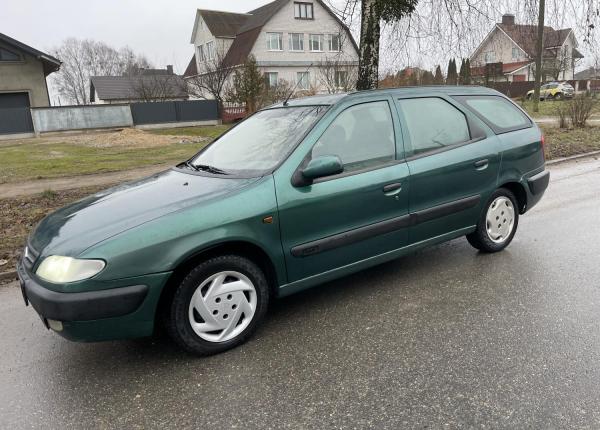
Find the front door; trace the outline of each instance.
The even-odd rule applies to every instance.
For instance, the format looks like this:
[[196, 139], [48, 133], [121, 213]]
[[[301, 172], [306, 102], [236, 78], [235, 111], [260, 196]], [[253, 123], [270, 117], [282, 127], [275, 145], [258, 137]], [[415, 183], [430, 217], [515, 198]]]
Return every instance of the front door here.
[[340, 174], [318, 179], [311, 185], [295, 187], [291, 184], [289, 173], [278, 171], [275, 176], [282, 244], [288, 271], [288, 282], [292, 282], [344, 266], [406, 245], [408, 238], [408, 168], [403, 159], [403, 149], [399, 127], [392, 100], [384, 97], [380, 99], [344, 106], [328, 117], [329, 125], [308, 150], [306, 157], [310, 159], [325, 155], [337, 155], [342, 161], [345, 170]]
[[405, 132], [405, 139], [407, 143], [408, 166], [411, 174], [410, 209], [413, 224], [410, 231], [410, 243], [415, 243], [470, 227], [476, 224], [483, 204], [496, 185], [499, 166], [498, 144], [496, 136], [478, 119], [452, 100], [444, 97], [399, 98], [398, 104]]

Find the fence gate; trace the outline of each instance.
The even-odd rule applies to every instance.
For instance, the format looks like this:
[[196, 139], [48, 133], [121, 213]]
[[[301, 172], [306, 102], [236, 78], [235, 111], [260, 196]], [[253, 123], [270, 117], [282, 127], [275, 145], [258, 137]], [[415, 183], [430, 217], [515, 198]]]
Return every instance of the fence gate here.
[[133, 121], [135, 125], [148, 124], [158, 124], [162, 123], [215, 120], [218, 119], [218, 103], [214, 100], [197, 100], [193, 101], [178, 101], [150, 102], [132, 103], [131, 106]]

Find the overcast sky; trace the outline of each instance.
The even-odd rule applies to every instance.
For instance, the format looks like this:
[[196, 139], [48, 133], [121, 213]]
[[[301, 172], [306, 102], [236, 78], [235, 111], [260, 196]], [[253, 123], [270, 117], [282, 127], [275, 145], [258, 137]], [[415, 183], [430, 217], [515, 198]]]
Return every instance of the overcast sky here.
[[193, 46], [189, 43], [197, 8], [242, 12], [246, 12], [267, 3], [272, 0], [94, 0], [1, 0], [0, 32], [43, 51], [48, 51], [57, 46], [68, 37], [97, 39], [117, 48], [127, 46], [143, 54], [158, 67], [163, 67], [167, 64], [173, 64], [178, 72], [182, 73], [193, 54]]

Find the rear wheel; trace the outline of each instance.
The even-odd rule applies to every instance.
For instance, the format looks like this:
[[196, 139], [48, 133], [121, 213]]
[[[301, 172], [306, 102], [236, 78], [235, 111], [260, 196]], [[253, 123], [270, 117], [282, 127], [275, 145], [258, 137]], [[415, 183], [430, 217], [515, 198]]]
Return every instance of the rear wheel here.
[[484, 252], [497, 252], [502, 250], [508, 246], [512, 240], [517, 230], [519, 214], [517, 202], [513, 193], [509, 189], [500, 188], [493, 193], [482, 212], [475, 231], [467, 235], [467, 239], [472, 246]]
[[557, 93], [554, 97], [555, 100], [561, 100], [563, 97], [562, 93]]
[[200, 355], [209, 355], [218, 353], [234, 347], [246, 341], [256, 329], [267, 309], [269, 297], [269, 290], [265, 275], [257, 265], [244, 257], [233, 255], [227, 255], [209, 259], [191, 270], [178, 287], [174, 294], [167, 322], [168, 331], [173, 340], [189, 352]]

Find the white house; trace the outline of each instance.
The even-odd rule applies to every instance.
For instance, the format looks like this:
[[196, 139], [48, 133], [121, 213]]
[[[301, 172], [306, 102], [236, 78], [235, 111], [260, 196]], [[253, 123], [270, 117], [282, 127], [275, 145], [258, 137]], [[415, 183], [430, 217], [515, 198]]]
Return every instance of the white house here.
[[[537, 25], [516, 24], [514, 14], [505, 14], [502, 18], [502, 22], [495, 25], [470, 57], [470, 61], [472, 69], [471, 74], [475, 77], [484, 77], [487, 72], [489, 80], [514, 82], [521, 81], [533, 81], [535, 74], [535, 60], [537, 33]], [[546, 25], [544, 29], [544, 44], [543, 69], [544, 79], [563, 80], [574, 80], [575, 62], [584, 57], [577, 49], [578, 44], [572, 28], [556, 30]], [[495, 63], [498, 70], [490, 76], [490, 67], [485, 65]]]
[[[355, 73], [358, 67], [358, 48], [349, 30], [321, 0], [277, 0], [244, 14], [198, 9], [191, 38], [195, 52], [183, 77], [189, 78], [206, 73], [209, 63], [221, 58], [224, 66], [234, 68], [243, 64], [249, 55], [253, 55], [261, 72], [265, 75], [268, 84], [273, 86], [283, 80], [301, 90], [311, 90], [319, 93], [334, 92], [330, 80], [334, 87], [343, 87], [350, 74]], [[331, 71], [332, 66], [337, 70]]]

